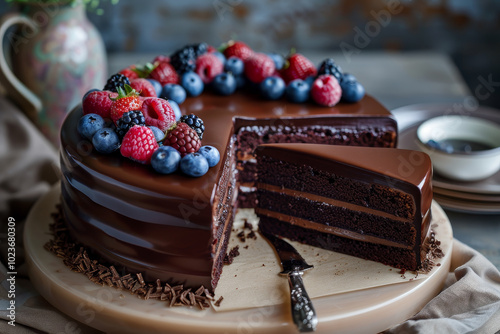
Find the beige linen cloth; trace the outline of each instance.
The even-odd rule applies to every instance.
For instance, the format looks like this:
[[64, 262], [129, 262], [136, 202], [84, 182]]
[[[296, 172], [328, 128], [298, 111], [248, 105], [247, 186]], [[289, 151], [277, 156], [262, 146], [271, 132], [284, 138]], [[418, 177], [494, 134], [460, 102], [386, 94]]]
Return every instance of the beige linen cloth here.
[[[23, 222], [34, 202], [48, 190], [58, 179], [58, 154], [31, 123], [11, 104], [0, 96], [0, 253], [1, 257], [0, 272], [0, 333], [100, 333], [68, 317], [51, 306], [36, 292], [29, 280], [24, 262], [22, 239]], [[451, 269], [442, 291], [411, 319], [386, 331], [387, 333], [500, 333], [500, 273], [486, 258], [473, 249], [454, 239]], [[9, 288], [7, 264], [7, 248], [6, 244], [8, 217], [13, 217], [16, 221], [17, 248], [16, 253], [16, 327], [8, 325]]]

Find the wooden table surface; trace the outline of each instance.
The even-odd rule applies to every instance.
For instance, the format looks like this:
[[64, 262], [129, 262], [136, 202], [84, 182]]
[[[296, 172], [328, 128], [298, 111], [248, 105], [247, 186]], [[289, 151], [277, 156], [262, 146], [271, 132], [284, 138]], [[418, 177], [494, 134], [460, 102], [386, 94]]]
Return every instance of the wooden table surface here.
[[[303, 51], [315, 64], [319, 64], [321, 60], [332, 56], [344, 71], [355, 75], [364, 86], [367, 92], [383, 103], [388, 109], [393, 110], [399, 107], [415, 104], [426, 103], [463, 103], [465, 98], [474, 97], [462, 78], [458, 70], [447, 55], [433, 52], [414, 52], [396, 53], [362, 51], [358, 54], [350, 56], [339, 53], [316, 53]], [[451, 222], [455, 238], [477, 250], [487, 257], [500, 270], [500, 215], [494, 215], [472, 214], [445, 210]], [[131, 64], [141, 64], [152, 60], [157, 54], [111, 54], [109, 58], [109, 72], [114, 73]]]

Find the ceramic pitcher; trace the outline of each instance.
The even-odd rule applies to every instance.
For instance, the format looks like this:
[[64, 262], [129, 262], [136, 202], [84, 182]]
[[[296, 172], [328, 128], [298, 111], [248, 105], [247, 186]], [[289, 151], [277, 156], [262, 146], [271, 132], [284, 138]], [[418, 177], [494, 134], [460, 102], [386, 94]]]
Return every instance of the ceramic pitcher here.
[[[78, 103], [85, 92], [92, 88], [103, 88], [107, 74], [106, 54], [103, 42], [97, 30], [87, 19], [84, 5], [79, 1], [46, 2], [39, 0], [21, 4], [19, 13], [9, 14], [2, 18], [0, 29], [0, 41], [4, 41], [0, 57], [0, 79], [8, 94], [56, 147], [59, 145], [59, 135], [60, 126], [68, 111]], [[17, 29], [8, 29], [15, 25]], [[7, 60], [10, 55], [10, 66]]]

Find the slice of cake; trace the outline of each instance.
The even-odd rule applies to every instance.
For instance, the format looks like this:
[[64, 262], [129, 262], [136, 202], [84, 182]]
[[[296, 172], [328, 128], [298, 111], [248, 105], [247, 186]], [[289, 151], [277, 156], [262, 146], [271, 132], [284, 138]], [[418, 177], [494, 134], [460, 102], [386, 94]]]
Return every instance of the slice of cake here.
[[260, 219], [261, 229], [296, 241], [386, 264], [394, 267], [415, 270], [421, 266], [421, 246], [428, 233], [431, 214], [432, 189], [431, 185], [432, 169], [429, 157], [423, 152], [390, 148], [375, 148], [306, 144], [269, 144], [260, 146], [256, 149], [258, 168], [257, 188], [258, 204], [256, 212]]

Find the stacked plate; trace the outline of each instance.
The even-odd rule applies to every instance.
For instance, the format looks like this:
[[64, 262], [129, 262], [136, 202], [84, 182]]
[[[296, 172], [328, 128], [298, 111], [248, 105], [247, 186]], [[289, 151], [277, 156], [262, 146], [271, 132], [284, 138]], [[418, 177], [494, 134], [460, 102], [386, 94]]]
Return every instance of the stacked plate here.
[[[446, 178], [435, 173], [433, 179], [434, 195], [434, 199], [444, 207], [450, 209], [463, 212], [491, 214], [500, 213], [500, 171], [494, 175], [484, 180], [473, 182], [462, 182]], [[470, 108], [470, 112], [463, 106], [455, 104], [422, 104], [402, 107], [391, 111], [396, 118], [399, 130], [399, 138], [398, 147], [409, 149], [418, 150], [416, 133], [419, 125], [423, 122], [431, 118], [444, 115], [464, 115], [482, 118], [500, 124], [500, 110], [484, 107]]]

